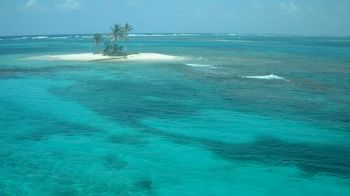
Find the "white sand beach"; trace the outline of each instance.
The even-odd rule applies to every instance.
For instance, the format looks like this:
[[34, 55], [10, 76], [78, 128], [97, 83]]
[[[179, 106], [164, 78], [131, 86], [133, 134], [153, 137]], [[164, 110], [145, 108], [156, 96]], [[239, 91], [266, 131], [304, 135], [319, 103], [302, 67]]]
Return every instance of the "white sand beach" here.
[[142, 53], [132, 54], [125, 56], [115, 56], [117, 57], [109, 56], [105, 56], [101, 54], [87, 53], [80, 53], [78, 54], [74, 54], [52, 55], [47, 55], [37, 56], [26, 58], [29, 60], [46, 60], [51, 61], [49, 60], [58, 61], [81, 61], [85, 62], [90, 61], [173, 61], [182, 60], [186, 59], [184, 57], [168, 55], [156, 53]]

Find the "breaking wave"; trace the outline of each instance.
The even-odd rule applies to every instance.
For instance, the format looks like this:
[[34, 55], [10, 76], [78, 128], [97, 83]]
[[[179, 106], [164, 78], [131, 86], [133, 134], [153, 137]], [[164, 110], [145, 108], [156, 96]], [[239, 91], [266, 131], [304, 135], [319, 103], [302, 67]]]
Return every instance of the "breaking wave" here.
[[277, 75], [271, 74], [268, 75], [264, 75], [250, 76], [243, 76], [243, 78], [253, 79], [257, 79], [270, 80], [288, 80], [283, 77]]
[[213, 65], [203, 64], [196, 64], [188, 63], [185, 65], [193, 67], [202, 67], [213, 68], [217, 68]]
[[50, 39], [68, 39], [68, 37], [53, 37]]
[[47, 39], [49, 37], [47, 36], [38, 36], [34, 37], [31, 37], [31, 39]]
[[92, 36], [81, 36], [81, 38], [86, 39], [90, 39], [94, 37]]
[[10, 40], [20, 40], [29, 39], [29, 37], [17, 37], [13, 38], [10, 38]]

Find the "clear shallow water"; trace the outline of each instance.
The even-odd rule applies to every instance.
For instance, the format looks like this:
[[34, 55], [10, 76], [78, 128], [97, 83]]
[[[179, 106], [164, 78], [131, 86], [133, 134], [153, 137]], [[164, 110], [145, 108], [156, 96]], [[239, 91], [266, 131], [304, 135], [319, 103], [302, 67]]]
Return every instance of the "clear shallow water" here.
[[237, 35], [182, 35], [178, 34], [156, 35], [132, 35], [129, 46], [130, 52], [156, 52], [189, 57], [182, 62], [158, 62], [128, 63], [29, 61], [24, 57], [46, 54], [90, 52], [94, 50], [88, 35], [67, 35], [24, 37], [0, 37], [0, 195], [180, 195], [350, 195], [350, 42], [350, 38]]

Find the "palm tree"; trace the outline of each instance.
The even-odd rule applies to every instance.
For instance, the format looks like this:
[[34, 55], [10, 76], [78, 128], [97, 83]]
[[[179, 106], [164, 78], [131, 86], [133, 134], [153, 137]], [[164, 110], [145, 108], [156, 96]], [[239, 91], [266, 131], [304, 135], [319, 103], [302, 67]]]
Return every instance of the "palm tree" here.
[[[124, 27], [124, 37], [126, 40], [127, 43], [128, 41], [128, 33], [132, 31], [134, 28], [128, 23], [126, 23]], [[126, 42], [125, 49], [125, 53], [127, 49], [127, 44]]]
[[103, 40], [103, 36], [100, 34], [94, 34], [93, 39], [95, 43], [96, 47], [96, 54], [100, 53], [99, 52], [99, 45], [102, 41]]
[[135, 29], [128, 23], [126, 23], [124, 27], [126, 34], [126, 39], [128, 39], [128, 35], [127, 34], [133, 30]]
[[110, 27], [110, 28], [112, 32], [113, 38], [114, 36], [114, 41], [118, 41], [118, 39], [123, 37], [123, 30], [124, 32], [123, 28], [124, 29], [121, 25], [117, 24], [115, 24], [114, 27]]

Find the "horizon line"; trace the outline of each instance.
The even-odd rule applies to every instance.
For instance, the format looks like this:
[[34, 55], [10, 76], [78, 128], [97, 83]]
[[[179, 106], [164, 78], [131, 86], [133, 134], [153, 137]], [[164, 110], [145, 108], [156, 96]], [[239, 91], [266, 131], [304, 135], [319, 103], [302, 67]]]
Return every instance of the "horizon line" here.
[[[144, 33], [140, 32], [137, 32], [129, 34], [159, 34], [163, 35], [170, 34], [180, 34], [189, 35], [193, 34], [204, 35], [211, 35], [215, 34], [220, 35], [238, 35], [236, 36], [245, 35], [253, 35], [272, 36], [291, 36], [310, 37], [350, 37], [350, 35], [320, 35], [300, 34], [296, 34], [276, 33], [243, 33], [223, 32], [201, 33], [195, 32], [188, 33], [180, 32], [165, 32], [159, 33], [161, 32], [156, 32], [148, 33], [150, 32]], [[70, 35], [93, 35], [96, 33], [60, 33], [58, 34], [29, 34], [9, 35], [0, 35], [0, 37], [21, 37], [26, 36], [30, 37], [37, 36], [51, 36]], [[108, 34], [112, 34], [110, 33], [98, 33], [104, 35]]]

